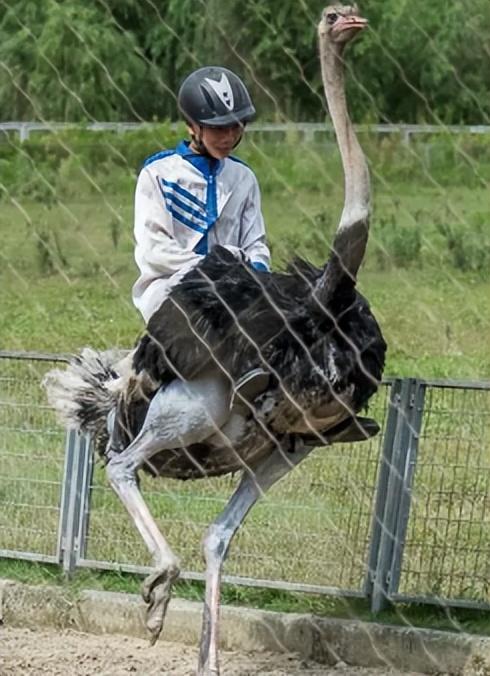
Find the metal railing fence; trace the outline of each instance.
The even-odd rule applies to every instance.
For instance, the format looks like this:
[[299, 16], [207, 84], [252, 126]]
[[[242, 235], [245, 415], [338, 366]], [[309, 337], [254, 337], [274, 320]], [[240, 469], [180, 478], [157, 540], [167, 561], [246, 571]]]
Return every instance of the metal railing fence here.
[[[379, 610], [389, 601], [421, 601], [477, 608], [490, 608], [490, 383], [425, 381], [407, 378], [388, 379], [370, 406], [370, 414], [382, 424], [382, 433], [370, 442], [319, 449], [256, 506], [232, 546], [224, 578], [233, 583], [300, 591], [369, 598], [374, 612]], [[44, 373], [65, 356], [0, 353], [0, 556], [60, 563], [68, 574], [79, 567], [146, 573], [151, 561], [128, 516], [106, 483], [104, 471], [96, 469], [88, 440], [75, 432], [63, 433], [44, 401], [39, 383]], [[229, 498], [236, 476], [187, 482], [143, 478], [144, 496], [175, 552], [181, 557], [184, 579], [204, 579], [199, 545], [204, 531]]]
[[4, 351], [0, 357], [0, 556], [48, 562], [59, 562], [58, 535], [62, 515], [59, 499], [63, 474], [64, 450], [66, 434], [55, 421], [54, 413], [47, 404], [40, 386], [41, 379], [47, 371], [55, 366], [60, 357], [27, 354], [21, 358]]
[[[56, 132], [71, 129], [86, 129], [90, 131], [112, 131], [118, 133], [150, 128], [155, 125], [151, 123], [127, 122], [95, 122], [84, 125], [64, 122], [30, 122], [11, 121], [0, 123], [0, 133], [17, 133], [21, 142], [27, 141], [32, 132]], [[399, 134], [407, 144], [414, 136], [432, 134], [490, 134], [490, 125], [460, 125], [428, 124], [399, 124], [355, 124], [356, 132], [368, 132], [382, 135]], [[285, 123], [254, 123], [247, 126], [248, 133], [281, 134], [294, 132], [306, 140], [313, 141], [316, 135], [333, 132], [333, 126], [327, 123], [305, 122], [289, 122]], [[176, 129], [177, 123], [172, 123], [171, 127]]]

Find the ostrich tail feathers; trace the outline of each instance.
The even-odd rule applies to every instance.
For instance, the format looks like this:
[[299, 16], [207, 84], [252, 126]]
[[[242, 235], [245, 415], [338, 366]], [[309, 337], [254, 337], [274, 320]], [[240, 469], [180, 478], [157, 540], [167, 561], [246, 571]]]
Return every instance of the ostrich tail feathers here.
[[116, 402], [117, 395], [125, 379], [122, 377], [126, 359], [122, 359], [123, 355], [117, 351], [98, 352], [86, 347], [79, 355], [73, 358], [65, 370], [55, 369], [48, 372], [42, 381], [42, 385], [45, 389], [49, 403], [55, 410], [59, 421], [64, 425], [90, 434], [97, 439], [97, 446], [107, 440], [107, 417]]

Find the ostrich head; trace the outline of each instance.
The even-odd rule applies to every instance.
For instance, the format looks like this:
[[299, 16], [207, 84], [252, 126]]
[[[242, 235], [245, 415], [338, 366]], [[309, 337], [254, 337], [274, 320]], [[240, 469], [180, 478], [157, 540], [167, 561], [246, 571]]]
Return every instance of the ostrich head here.
[[319, 36], [324, 39], [328, 38], [330, 43], [342, 47], [354, 37], [357, 33], [365, 28], [367, 24], [367, 20], [360, 16], [357, 6], [353, 5], [332, 5], [326, 7], [322, 14], [322, 18], [319, 24]]

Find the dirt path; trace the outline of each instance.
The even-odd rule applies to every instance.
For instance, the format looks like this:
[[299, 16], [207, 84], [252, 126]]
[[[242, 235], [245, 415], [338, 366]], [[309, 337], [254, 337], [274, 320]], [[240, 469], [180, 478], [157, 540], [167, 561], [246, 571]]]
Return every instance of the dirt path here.
[[[131, 673], [140, 676], [191, 676], [196, 673], [197, 649], [162, 641], [151, 649], [146, 641], [115, 635], [98, 636], [67, 631], [46, 630], [40, 631], [0, 627], [0, 676], [124, 676]], [[221, 652], [222, 676], [256, 676], [264, 673], [270, 676], [320, 676], [328, 675], [385, 676], [389, 674], [401, 674], [390, 670], [362, 669], [340, 665], [336, 668], [330, 668], [311, 663], [306, 663], [293, 656], [268, 653], [255, 653]], [[410, 676], [418, 676], [413, 671]]]

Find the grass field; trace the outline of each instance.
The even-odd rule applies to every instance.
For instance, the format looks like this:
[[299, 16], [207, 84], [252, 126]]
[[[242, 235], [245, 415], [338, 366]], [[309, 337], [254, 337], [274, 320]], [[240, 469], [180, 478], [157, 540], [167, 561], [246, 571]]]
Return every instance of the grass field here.
[[[427, 167], [427, 149], [415, 147], [409, 152], [401, 145], [387, 148], [369, 143], [374, 187], [374, 210], [368, 256], [359, 277], [359, 287], [369, 299], [390, 345], [386, 373], [432, 377], [481, 379], [490, 377], [490, 346], [487, 338], [490, 324], [490, 254], [488, 187], [486, 180], [490, 159], [461, 165], [458, 155], [442, 164], [440, 147], [432, 147], [432, 166]], [[73, 166], [60, 168], [61, 177], [53, 186], [58, 203], [47, 208], [45, 197], [34, 200], [36, 184], [53, 179], [43, 164], [33, 162], [30, 190], [7, 192], [0, 207], [1, 250], [0, 345], [10, 349], [73, 352], [85, 345], [130, 347], [143, 327], [130, 301], [130, 288], [137, 274], [132, 256], [132, 194], [135, 178], [129, 167], [113, 166], [113, 175]], [[337, 156], [332, 145], [302, 145], [296, 154], [293, 145], [277, 146], [248, 144], [243, 152], [256, 168], [263, 188], [263, 203], [275, 267], [280, 267], [295, 254], [303, 255], [320, 264], [326, 257], [342, 204], [342, 183]], [[86, 175], [93, 176], [94, 186], [87, 183]]]
[[[490, 258], [488, 187], [490, 157], [478, 155], [473, 146], [463, 149], [436, 143], [407, 149], [400, 145], [378, 144], [368, 139], [375, 195], [369, 252], [359, 277], [359, 287], [369, 299], [389, 345], [386, 375], [482, 380], [490, 378]], [[133, 169], [114, 165], [110, 180], [92, 166], [90, 174], [103, 193], [91, 186], [77, 161], [67, 165], [54, 177], [42, 162], [34, 166], [29, 189], [7, 191], [0, 205], [0, 285], [0, 345], [1, 349], [72, 353], [84, 346], [129, 348], [144, 327], [130, 300], [130, 289], [136, 275], [131, 234]], [[487, 394], [450, 396], [438, 391], [430, 403], [423, 430], [401, 590], [478, 599], [488, 598], [490, 443], [490, 398]], [[254, 510], [234, 545], [227, 573], [353, 588], [362, 587], [381, 438], [369, 444], [318, 452]], [[45, 407], [38, 384], [46, 367], [0, 359], [0, 530], [2, 547], [55, 553], [64, 437]], [[245, 146], [244, 155], [256, 167], [263, 190], [263, 206], [277, 269], [296, 253], [322, 263], [343, 203], [338, 159], [331, 145], [288, 145]], [[199, 543], [203, 531], [230, 493], [234, 478], [187, 484], [145, 481], [145, 495], [187, 569], [201, 570]], [[114, 496], [106, 488], [101, 470], [96, 468], [87, 556], [111, 561], [148, 563], [147, 554]], [[35, 183], [44, 179], [54, 182], [56, 204], [35, 196]], [[370, 413], [383, 420], [384, 392]]]

